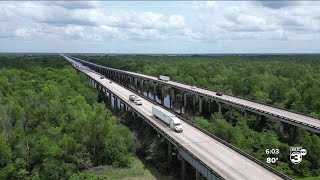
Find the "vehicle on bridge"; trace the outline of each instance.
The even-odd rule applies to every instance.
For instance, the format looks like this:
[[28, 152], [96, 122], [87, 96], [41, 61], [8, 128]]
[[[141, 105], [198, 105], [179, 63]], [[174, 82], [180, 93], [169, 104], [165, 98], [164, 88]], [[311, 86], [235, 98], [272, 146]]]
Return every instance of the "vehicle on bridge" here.
[[170, 77], [161, 75], [157, 78], [160, 80], [166, 81], [170, 81]]
[[171, 129], [177, 132], [182, 132], [183, 130], [181, 122], [179, 118], [178, 118], [173, 114], [158, 106], [153, 106], [152, 109], [152, 114], [157, 118], [158, 118], [164, 122], [168, 125], [169, 125]]
[[135, 95], [129, 95], [129, 100], [133, 102], [137, 105], [142, 105], [142, 102], [140, 98]]
[[216, 92], [217, 97], [218, 96], [222, 96], [222, 93], [220, 92]]
[[101, 74], [100, 79], [104, 79], [105, 77], [106, 76], [102, 75]]

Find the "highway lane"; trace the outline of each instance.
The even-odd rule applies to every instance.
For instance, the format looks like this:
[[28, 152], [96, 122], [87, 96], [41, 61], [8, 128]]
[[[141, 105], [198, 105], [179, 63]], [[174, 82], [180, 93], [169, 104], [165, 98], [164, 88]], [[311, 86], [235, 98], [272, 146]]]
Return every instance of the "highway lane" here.
[[[192, 90], [190, 85], [188, 85], [172, 81], [164, 82], [163, 80], [162, 83], [182, 88], [186, 89], [190, 91], [194, 91], [216, 99], [220, 99], [223, 101], [228, 101], [232, 104], [240, 104], [247, 107], [248, 110], [253, 109], [257, 111], [261, 111], [268, 115], [277, 119], [284, 120], [286, 121], [284, 122], [290, 122], [294, 123], [301, 124], [305, 127], [309, 127], [311, 126], [313, 128], [307, 128], [315, 132], [320, 133], [320, 120], [296, 113], [281, 109], [262, 104], [247, 100], [231, 96], [225, 95], [221, 96], [217, 96], [215, 91], [208, 90], [199, 88], [193, 89]], [[151, 76], [146, 75], [133, 72], [126, 71], [112, 68], [106, 68], [113, 70], [133, 75], [142, 77], [144, 78], [153, 80], [158, 81], [158, 78]], [[277, 116], [284, 117], [282, 118], [278, 118]], [[103, 66], [98, 65], [98, 66], [103, 67]]]
[[[137, 94], [136, 95], [142, 98], [142, 106], [135, 106], [133, 107], [149, 119], [156, 124], [156, 126], [166, 132], [178, 142], [187, 148], [189, 151], [215, 171], [225, 179], [241, 179], [245, 180], [254, 179], [281, 179], [280, 177], [272, 173], [266, 169], [245, 157], [228, 147], [217, 141], [188, 124], [184, 122], [182, 122], [184, 130], [182, 133], [177, 133], [173, 131], [166, 125], [152, 115], [152, 107], [154, 104]], [[97, 81], [115, 94], [128, 104], [133, 104], [128, 98], [130, 94], [136, 94], [115, 83], [109, 83], [109, 79], [100, 79], [100, 75], [91, 71], [82, 68], [81, 71]]]

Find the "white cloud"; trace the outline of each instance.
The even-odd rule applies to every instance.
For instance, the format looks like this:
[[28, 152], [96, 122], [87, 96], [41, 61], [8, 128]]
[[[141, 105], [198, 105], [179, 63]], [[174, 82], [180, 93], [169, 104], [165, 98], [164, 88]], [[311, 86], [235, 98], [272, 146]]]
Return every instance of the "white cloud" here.
[[[82, 39], [88, 39], [93, 36], [92, 40], [100, 40], [102, 38], [137, 39], [149, 39], [153, 37], [156, 39], [162, 39], [174, 36], [176, 32], [180, 32], [179, 29], [183, 29], [186, 25], [183, 16], [176, 14], [166, 15], [159, 13], [148, 11], [144, 12], [128, 11], [120, 11], [111, 13], [105, 9], [100, 8], [93, 4], [85, 2], [71, 2], [70, 4], [65, 2], [25, 2], [19, 3], [16, 2], [12, 3], [2, 4], [4, 10], [0, 15], [0, 20], [6, 19], [10, 21], [12, 26], [18, 29], [16, 33], [12, 34], [18, 37], [29, 37], [36, 34], [28, 32], [35, 31], [34, 26], [42, 26], [52, 33], [57, 34], [53, 37], [66, 38], [74, 38], [78, 37]], [[95, 34], [95, 36], [87, 35], [89, 32]], [[108, 35], [102, 34], [104, 33], [108, 33]]]

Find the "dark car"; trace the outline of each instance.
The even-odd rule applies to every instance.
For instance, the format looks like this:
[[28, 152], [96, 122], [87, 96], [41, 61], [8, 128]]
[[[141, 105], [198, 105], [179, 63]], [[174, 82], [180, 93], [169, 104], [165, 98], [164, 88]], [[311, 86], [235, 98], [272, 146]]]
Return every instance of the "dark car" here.
[[104, 79], [105, 77], [106, 76], [102, 75], [101, 74], [100, 79]]
[[217, 92], [216, 95], [218, 96], [222, 96], [222, 93], [221, 92]]

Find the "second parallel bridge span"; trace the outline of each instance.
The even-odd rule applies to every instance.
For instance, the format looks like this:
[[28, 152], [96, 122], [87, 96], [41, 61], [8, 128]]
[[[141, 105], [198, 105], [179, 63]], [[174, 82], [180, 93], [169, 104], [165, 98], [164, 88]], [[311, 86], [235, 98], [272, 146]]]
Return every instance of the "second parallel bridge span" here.
[[268, 117], [296, 126], [318, 133], [320, 133], [320, 120], [318, 119], [307, 116], [300, 113], [294, 112], [287, 110], [278, 108], [268, 105], [259, 103], [233, 96], [227, 95], [217, 96], [215, 91], [199, 88], [193, 89], [188, 85], [172, 81], [167, 82], [158, 80], [158, 78], [151, 76], [117, 69], [106, 67], [93, 63], [74, 57], [68, 56], [70, 58], [97, 70], [109, 70], [115, 72], [127, 74], [135, 77], [147, 79], [156, 82], [169, 85], [172, 87], [211, 98], [216, 100], [216, 101], [238, 107], [247, 111], [259, 114]]

